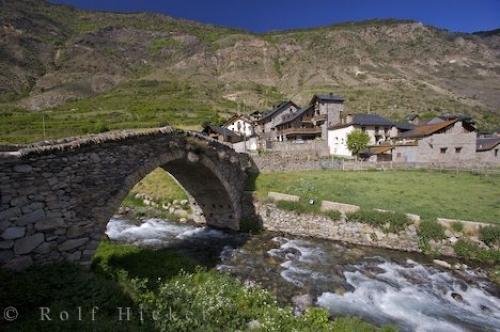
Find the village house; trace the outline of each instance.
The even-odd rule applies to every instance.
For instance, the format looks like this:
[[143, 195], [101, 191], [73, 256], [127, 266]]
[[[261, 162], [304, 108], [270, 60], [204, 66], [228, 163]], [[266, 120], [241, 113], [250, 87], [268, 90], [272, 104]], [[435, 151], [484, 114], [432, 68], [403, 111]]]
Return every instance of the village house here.
[[308, 108], [300, 110], [294, 113], [284, 116], [282, 122], [276, 125], [277, 139], [278, 141], [301, 140], [313, 140], [311, 139], [321, 138], [322, 134], [321, 128], [315, 121], [316, 112], [313, 106], [309, 106]]
[[336, 125], [341, 123], [342, 118], [344, 110], [344, 98], [333, 94], [332, 92], [328, 94], [315, 94], [312, 98], [309, 105], [313, 107], [314, 113], [312, 120], [315, 126], [319, 126], [321, 129], [321, 138], [326, 141], [328, 137], [328, 128]]
[[269, 111], [263, 113], [259, 119], [255, 121], [256, 127], [255, 132], [261, 139], [268, 140], [277, 140], [277, 135], [276, 126], [283, 121], [285, 116], [299, 111], [300, 107], [290, 100], [282, 102]]
[[238, 114], [236, 114], [226, 121], [227, 122], [222, 126], [242, 136], [247, 137], [253, 136], [255, 132], [254, 127], [253, 120], [249, 116]]
[[240, 142], [244, 140], [244, 137], [227, 128], [213, 125], [205, 125], [201, 133], [213, 139], [223, 142], [232, 143], [232, 144]]
[[474, 123], [470, 118], [461, 116], [445, 116], [436, 118], [425, 124], [417, 126], [413, 129], [402, 133], [393, 139], [393, 161], [400, 162], [443, 162], [466, 161], [474, 160], [476, 157], [476, 135]]
[[489, 137], [478, 138], [476, 144], [476, 150], [477, 160], [481, 162], [488, 163], [500, 163], [500, 136], [492, 135]]
[[398, 135], [399, 131], [397, 125], [391, 121], [381, 116], [374, 114], [347, 114], [341, 123], [328, 128], [328, 145], [330, 150], [330, 154], [345, 157], [353, 157], [352, 153], [347, 146], [347, 138], [350, 133], [357, 129], [361, 130], [368, 134], [369, 138], [369, 145], [379, 145]]

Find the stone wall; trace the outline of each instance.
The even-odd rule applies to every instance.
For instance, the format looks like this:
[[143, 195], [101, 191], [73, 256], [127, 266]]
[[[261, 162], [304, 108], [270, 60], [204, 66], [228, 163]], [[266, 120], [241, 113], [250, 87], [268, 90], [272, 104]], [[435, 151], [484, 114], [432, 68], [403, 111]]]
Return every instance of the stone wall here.
[[261, 172], [284, 171], [314, 170], [327, 169], [340, 169], [341, 165], [341, 161], [331, 158], [323, 158], [316, 155], [311, 155], [304, 153], [274, 153], [265, 153], [258, 155], [252, 155], [251, 157], [255, 165]]
[[[323, 215], [298, 214], [294, 212], [277, 208], [275, 204], [255, 201], [255, 209], [262, 222], [263, 227], [267, 230], [300, 236], [321, 238], [331, 240], [336, 240], [359, 245], [385, 248], [411, 252], [421, 252], [417, 231], [419, 222], [415, 221], [398, 233], [388, 233], [379, 228], [364, 223], [348, 222], [341, 218], [341, 220], [333, 220]], [[439, 222], [445, 226], [445, 239], [439, 241], [429, 240], [430, 250], [446, 256], [455, 256], [453, 245], [461, 238], [466, 238], [473, 241], [482, 247], [488, 248], [478, 238], [478, 232], [454, 232], [450, 225], [440, 220]], [[453, 222], [462, 222], [457, 220]]]
[[74, 139], [0, 154], [0, 264], [8, 268], [21, 269], [35, 263], [43, 263], [67, 260], [88, 264], [105, 230], [107, 222], [134, 185], [157, 167], [161, 167], [174, 176], [195, 201], [208, 225], [238, 230], [240, 219], [253, 217], [244, 215], [253, 211], [243, 206], [252, 204], [242, 195], [247, 177], [245, 172], [250, 166], [250, 162], [245, 155], [238, 154], [229, 147], [195, 133], [181, 131], [166, 127], [157, 129], [138, 131], [127, 131], [97, 135], [81, 139]]
[[301, 143], [290, 141], [285, 142], [285, 141], [280, 142], [278, 141], [271, 141], [267, 149], [274, 153], [278, 152], [291, 153], [306, 153], [310, 155], [315, 156], [327, 157], [330, 155], [328, 145], [326, 140], [313, 140], [309, 141], [305, 141]]

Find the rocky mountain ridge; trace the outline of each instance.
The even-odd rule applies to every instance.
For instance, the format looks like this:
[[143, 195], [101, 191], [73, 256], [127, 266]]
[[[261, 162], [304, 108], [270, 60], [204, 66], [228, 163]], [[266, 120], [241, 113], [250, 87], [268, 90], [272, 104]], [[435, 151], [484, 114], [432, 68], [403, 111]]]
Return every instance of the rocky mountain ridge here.
[[[119, 93], [141, 100], [147, 105], [153, 98], [160, 98], [159, 104], [171, 102], [167, 93], [161, 91], [153, 97], [141, 95], [136, 88], [145, 84], [180, 86], [188, 92], [182, 96], [207, 106], [222, 117], [234, 111], [249, 111], [267, 108], [282, 99], [289, 98], [304, 105], [313, 93], [333, 91], [346, 97], [346, 107], [352, 112], [375, 112], [400, 119], [410, 112], [417, 112], [427, 116], [443, 113], [466, 113], [472, 115], [484, 129], [500, 126], [500, 34], [498, 30], [472, 34], [454, 33], [406, 20], [377, 20], [344, 24], [305, 30], [296, 30], [259, 34], [212, 26], [151, 13], [123, 14], [85, 11], [35, 0], [8, 1], [0, 0], [0, 100], [8, 111], [39, 110], [68, 111], [82, 109], [80, 101], [101, 105], [101, 98]], [[104, 111], [129, 110], [126, 104], [103, 106]]]

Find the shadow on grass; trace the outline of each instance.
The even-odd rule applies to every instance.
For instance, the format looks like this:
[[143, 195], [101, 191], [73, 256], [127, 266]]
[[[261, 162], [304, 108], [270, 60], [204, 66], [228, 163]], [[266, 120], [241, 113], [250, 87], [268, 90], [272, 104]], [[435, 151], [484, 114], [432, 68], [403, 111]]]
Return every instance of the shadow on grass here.
[[[236, 248], [245, 243], [248, 237], [245, 233], [221, 238], [217, 237], [183, 241], [170, 248], [155, 250], [105, 240], [101, 242], [94, 256], [91, 270], [87, 271], [74, 264], [66, 263], [42, 266], [36, 266], [22, 272], [15, 272], [0, 270], [0, 308], [15, 307], [19, 313], [19, 318], [11, 323], [0, 319], [0, 331], [67, 331], [72, 329], [83, 330], [99, 330], [150, 331], [154, 330], [152, 321], [140, 322], [138, 317], [140, 292], [156, 292], [160, 284], [185, 272], [192, 273], [200, 269], [210, 269], [218, 265], [220, 253], [226, 244]], [[119, 321], [119, 307], [123, 308], [130, 307], [132, 314], [130, 321]], [[48, 308], [51, 321], [41, 320], [41, 307]], [[94, 322], [91, 318], [93, 307], [98, 307]], [[67, 311], [68, 320], [61, 319], [61, 311]]]

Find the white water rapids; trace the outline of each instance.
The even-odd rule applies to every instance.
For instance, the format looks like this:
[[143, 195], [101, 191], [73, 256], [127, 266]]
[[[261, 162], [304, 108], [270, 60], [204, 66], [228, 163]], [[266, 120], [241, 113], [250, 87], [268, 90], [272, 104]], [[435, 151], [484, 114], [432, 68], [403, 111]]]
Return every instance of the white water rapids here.
[[216, 253], [221, 261], [216, 269], [234, 274], [243, 279], [249, 278], [261, 283], [265, 288], [274, 286], [282, 292], [299, 295], [305, 292], [313, 296], [315, 304], [325, 308], [333, 315], [355, 315], [378, 324], [393, 324], [403, 331], [500, 331], [500, 302], [498, 289], [477, 270], [450, 271], [425, 262], [420, 258], [414, 259], [399, 253], [404, 258], [394, 258], [390, 251], [375, 251], [346, 246], [339, 243], [309, 239], [274, 237], [258, 234], [241, 247], [229, 242], [236, 236], [217, 230], [155, 219], [148, 219], [138, 226], [124, 219], [114, 218], [108, 224], [106, 234], [113, 240], [149, 247], [166, 247], [179, 242], [211, 240], [221, 246]]

